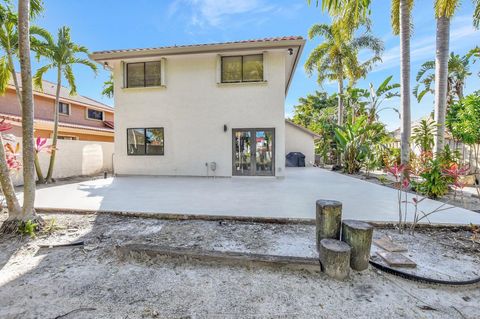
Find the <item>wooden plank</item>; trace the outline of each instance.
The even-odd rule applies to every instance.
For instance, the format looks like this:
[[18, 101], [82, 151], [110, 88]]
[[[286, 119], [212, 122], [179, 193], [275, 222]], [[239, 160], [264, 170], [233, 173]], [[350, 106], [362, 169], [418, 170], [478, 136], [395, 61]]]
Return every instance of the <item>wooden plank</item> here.
[[309, 257], [287, 256], [228, 251], [219, 251], [202, 249], [191, 247], [176, 247], [161, 245], [135, 244], [124, 244], [116, 247], [117, 252], [124, 257], [128, 256], [134, 253], [144, 254], [152, 258], [159, 257], [179, 258], [202, 261], [223, 263], [236, 265], [254, 263], [289, 266], [318, 270], [320, 270], [319, 258]]
[[414, 268], [416, 267], [416, 263], [412, 260], [400, 253], [396, 252], [388, 252], [378, 251], [377, 253], [389, 266], [396, 267]]
[[387, 237], [384, 237], [380, 239], [376, 239], [373, 241], [375, 245], [381, 248], [390, 252], [403, 252], [408, 251], [407, 248], [396, 243], [395, 243]]

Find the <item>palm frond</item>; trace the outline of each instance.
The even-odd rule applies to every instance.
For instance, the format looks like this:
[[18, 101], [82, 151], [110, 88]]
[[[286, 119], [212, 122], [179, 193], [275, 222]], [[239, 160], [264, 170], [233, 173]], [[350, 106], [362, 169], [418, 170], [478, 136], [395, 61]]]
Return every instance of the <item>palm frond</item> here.
[[47, 65], [40, 67], [36, 72], [33, 78], [33, 83], [35, 87], [43, 91], [43, 87], [42, 83], [44, 74], [51, 69], [53, 69], [55, 66], [52, 64], [47, 64]]
[[66, 65], [64, 68], [64, 75], [67, 80], [67, 81], [69, 84], [70, 90], [69, 94], [72, 95], [76, 95], [77, 91], [76, 82], [75, 84], [75, 79], [71, 65]]
[[315, 24], [309, 29], [308, 34], [309, 39], [312, 39], [316, 37], [321, 36], [329, 40], [332, 39], [333, 35], [332, 27], [330, 25], [326, 24]]
[[3, 55], [0, 59], [0, 95], [4, 95], [8, 86], [9, 81], [11, 76], [10, 68], [7, 57]]
[[441, 18], [443, 17], [447, 18], [451, 18], [455, 13], [456, 9], [460, 6], [460, 0], [435, 0], [434, 7], [435, 14], [436, 18]]

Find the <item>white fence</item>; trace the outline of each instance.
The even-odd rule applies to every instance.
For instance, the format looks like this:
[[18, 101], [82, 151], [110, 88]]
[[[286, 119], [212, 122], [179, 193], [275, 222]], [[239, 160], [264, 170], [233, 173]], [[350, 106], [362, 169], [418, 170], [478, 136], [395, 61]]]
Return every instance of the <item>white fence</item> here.
[[[74, 140], [58, 140], [55, 164], [53, 178], [63, 178], [77, 176], [92, 175], [100, 173], [104, 171], [113, 171], [113, 165], [112, 161], [113, 157], [114, 143], [110, 142], [78, 141]], [[43, 174], [46, 175], [48, 169], [50, 154], [42, 151], [39, 155], [39, 159]], [[23, 185], [22, 171], [18, 171], [18, 175], [13, 176], [14, 185]], [[48, 139], [47, 145], [51, 145], [51, 139]], [[22, 141], [18, 137], [17, 141]]]

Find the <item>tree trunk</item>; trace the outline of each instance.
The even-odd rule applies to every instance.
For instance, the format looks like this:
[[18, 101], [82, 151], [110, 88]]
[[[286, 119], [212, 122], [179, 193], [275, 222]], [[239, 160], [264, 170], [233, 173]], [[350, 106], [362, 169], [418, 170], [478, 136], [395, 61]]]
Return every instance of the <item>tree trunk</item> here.
[[43, 184], [45, 183], [45, 179], [42, 172], [39, 160], [38, 154], [36, 151], [34, 161], [36, 173], [37, 173], [37, 179], [39, 183]]
[[30, 56], [30, 23], [29, 19], [30, 9], [30, 0], [19, 0], [19, 18], [18, 22], [19, 44], [19, 53], [21, 74], [22, 86], [22, 141], [23, 174], [24, 182], [24, 198], [22, 215], [17, 219], [26, 220], [33, 219], [35, 216], [34, 206], [36, 185], [35, 180], [34, 158], [35, 154], [34, 139], [34, 113], [33, 90], [31, 65]]
[[438, 126], [434, 136], [435, 148], [435, 153], [438, 154], [442, 152], [444, 148], [445, 124], [447, 101], [447, 91], [448, 69], [449, 47], [450, 19], [446, 17], [437, 17], [436, 42], [435, 76], [435, 106], [434, 119]]
[[3, 139], [0, 132], [0, 182], [2, 191], [6, 201], [9, 214], [9, 219], [17, 216], [21, 215], [21, 210], [10, 175], [10, 171], [7, 164]]
[[401, 87], [401, 164], [408, 164], [409, 160], [410, 150], [411, 122], [410, 99], [410, 13], [408, 3], [409, 0], [400, 0], [400, 45], [401, 67], [400, 77]]
[[[339, 73], [338, 88], [338, 95], [337, 100], [338, 98], [337, 117], [337, 122], [338, 126], [342, 126], [343, 124], [343, 115], [344, 111], [343, 98], [343, 94], [344, 90], [343, 89], [343, 75]], [[337, 158], [336, 163], [338, 167], [341, 167], [342, 163], [342, 152], [338, 149], [338, 145], [337, 148]]]
[[57, 85], [55, 102], [54, 121], [53, 137], [52, 144], [52, 148], [49, 165], [46, 180], [48, 182], [52, 182], [53, 172], [55, 161], [58, 135], [59, 117], [59, 99], [61, 84], [61, 65], [59, 65], [57, 71]]
[[344, 110], [343, 101], [343, 91], [344, 93], [343, 84], [343, 78], [341, 75], [340, 78], [338, 81], [338, 94], [337, 101], [338, 99], [337, 118], [337, 123], [339, 126], [343, 125], [343, 108]]

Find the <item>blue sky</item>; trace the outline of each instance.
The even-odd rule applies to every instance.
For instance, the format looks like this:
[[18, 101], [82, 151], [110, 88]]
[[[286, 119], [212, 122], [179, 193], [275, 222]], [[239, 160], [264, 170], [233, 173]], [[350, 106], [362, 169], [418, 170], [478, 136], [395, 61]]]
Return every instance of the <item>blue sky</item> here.
[[[45, 0], [45, 13], [33, 23], [48, 29], [55, 36], [59, 27], [66, 25], [71, 27], [73, 41], [86, 46], [92, 51], [114, 49], [217, 42], [288, 35], [300, 35], [306, 37], [309, 27], [316, 23], [329, 23], [329, 17], [314, 6], [308, 6], [306, 0], [239, 0], [176, 0], [172, 1], [146, 0], [129, 1], [125, 0]], [[377, 85], [389, 75], [393, 75], [395, 81], [399, 82], [399, 39], [391, 33], [389, 0], [373, 0], [372, 10], [373, 34], [385, 42], [383, 61], [368, 75], [367, 79], [359, 82], [359, 86], [367, 88], [370, 81]], [[427, 60], [434, 59], [435, 49], [435, 22], [432, 1], [424, 0], [416, 0], [413, 15], [414, 28], [412, 40], [412, 89], [415, 84], [414, 79], [421, 64]], [[473, 8], [471, 1], [465, 0], [452, 21], [450, 50], [462, 55], [476, 45], [480, 45], [480, 31], [475, 31], [472, 26], [472, 17]], [[320, 89], [315, 77], [308, 78], [303, 69], [303, 63], [311, 50], [317, 45], [319, 40], [308, 41], [286, 100], [286, 115], [289, 116], [299, 97]], [[82, 66], [74, 67], [79, 93], [112, 105], [113, 101], [100, 96], [103, 83], [108, 77], [108, 71], [101, 70], [96, 78], [90, 70]], [[433, 100], [431, 96], [426, 96], [419, 105], [412, 95], [412, 118], [417, 119], [431, 112], [433, 108]], [[476, 75], [480, 70], [480, 60], [471, 68], [474, 74], [467, 80], [466, 93], [480, 89], [480, 78]], [[399, 126], [398, 115], [392, 111], [383, 111], [381, 118], [391, 130]], [[336, 89], [335, 83], [325, 83], [322, 89], [333, 93]], [[46, 80], [55, 80], [54, 71], [46, 75]], [[386, 102], [392, 106], [399, 105], [398, 99]], [[34, 69], [45, 63], [41, 61], [33, 64]]]

